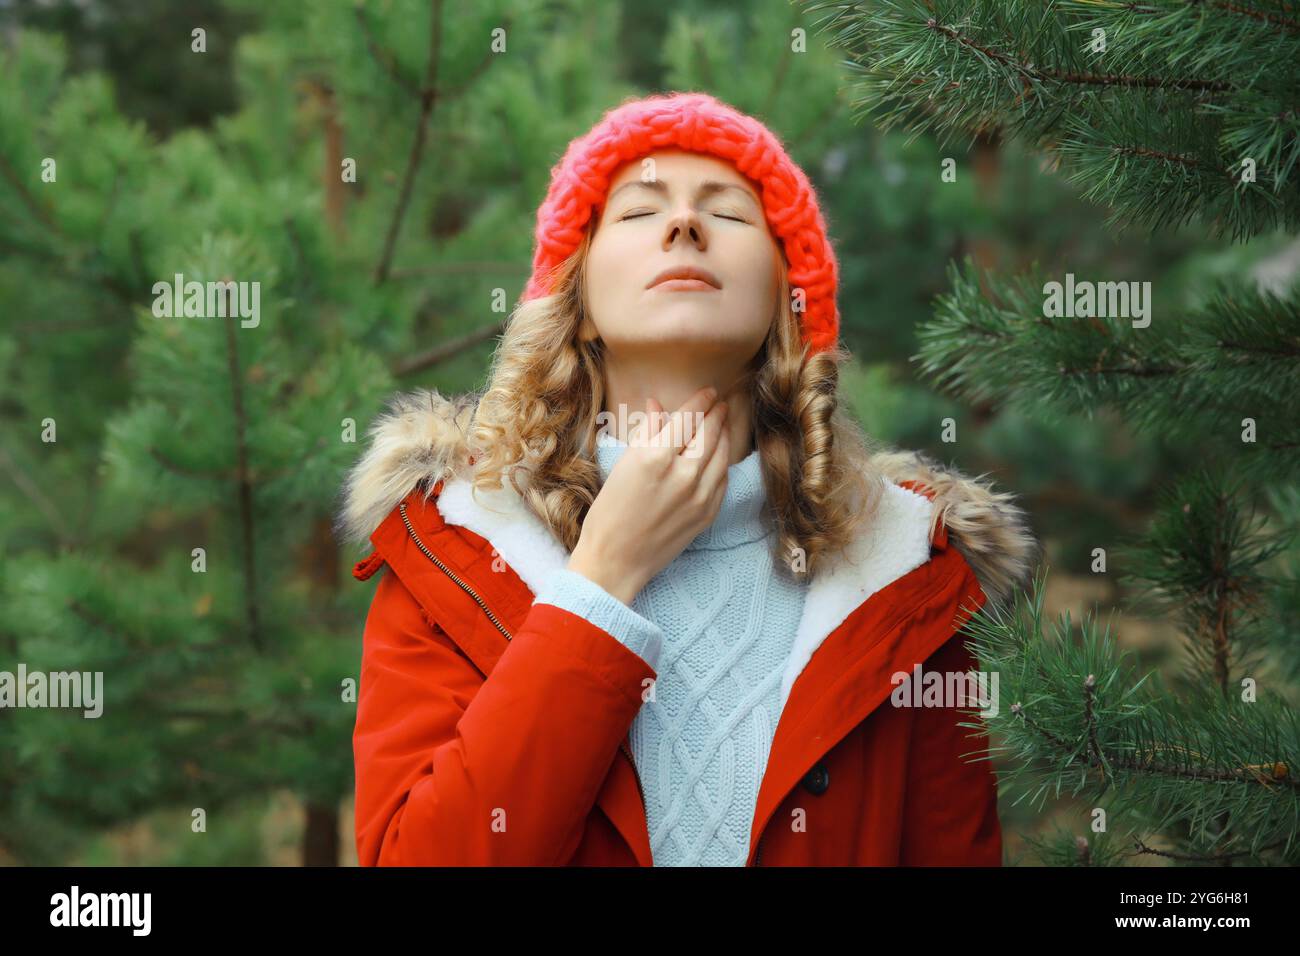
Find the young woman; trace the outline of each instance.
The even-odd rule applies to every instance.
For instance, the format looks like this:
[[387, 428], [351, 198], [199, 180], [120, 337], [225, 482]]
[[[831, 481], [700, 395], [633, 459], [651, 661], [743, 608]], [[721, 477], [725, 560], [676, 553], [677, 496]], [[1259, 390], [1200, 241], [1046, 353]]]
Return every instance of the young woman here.
[[371, 444], [347, 480], [339, 531], [375, 548], [353, 571], [363, 581], [385, 564], [365, 627], [355, 742], [357, 848], [362, 865], [1000, 865], [996, 777], [967, 729], [973, 698], [924, 707], [895, 688], [916, 669], [959, 675], [977, 666], [959, 628], [986, 601], [1002, 602], [1027, 581], [1037, 543], [1010, 497], [915, 454], [874, 448], [837, 404], [837, 266], [811, 184], [766, 126], [707, 95], [689, 92], [623, 103], [567, 148], [539, 211], [533, 275], [500, 343], [485, 391], [453, 400], [431, 391], [399, 395], [371, 429]]

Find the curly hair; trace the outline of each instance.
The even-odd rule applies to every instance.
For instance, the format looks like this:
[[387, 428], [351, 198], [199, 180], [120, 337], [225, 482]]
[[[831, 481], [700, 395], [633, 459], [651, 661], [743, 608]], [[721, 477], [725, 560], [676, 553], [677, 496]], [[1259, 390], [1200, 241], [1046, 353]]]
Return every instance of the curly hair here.
[[[498, 489], [506, 478], [567, 551], [576, 546], [585, 516], [601, 487], [601, 472], [593, 456], [598, 417], [604, 406], [604, 342], [578, 335], [588, 315], [585, 299], [585, 269], [595, 225], [589, 223], [583, 241], [551, 275], [551, 294], [518, 303], [495, 350], [486, 388], [455, 401], [453, 417], [463, 439], [463, 461], [449, 463], [454, 471], [468, 470], [475, 489]], [[780, 284], [776, 312], [766, 338], [741, 381], [749, 386], [755, 441], [766, 491], [765, 516], [773, 530], [773, 564], [794, 581], [809, 580], [830, 553], [844, 552], [860, 523], [873, 516], [886, 480], [872, 465], [872, 443], [842, 408], [838, 396], [839, 366], [850, 357], [841, 345], [810, 356], [792, 301], [786, 256], [778, 247]]]

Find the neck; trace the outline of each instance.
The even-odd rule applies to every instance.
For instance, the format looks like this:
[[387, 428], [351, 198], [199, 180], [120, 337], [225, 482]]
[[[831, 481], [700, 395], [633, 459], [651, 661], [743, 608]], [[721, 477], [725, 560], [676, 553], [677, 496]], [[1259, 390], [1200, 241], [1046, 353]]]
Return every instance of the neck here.
[[[645, 411], [647, 398], [653, 397], [666, 412], [672, 413], [702, 388], [712, 385], [729, 407], [725, 426], [729, 442], [729, 466], [741, 462], [754, 450], [752, 402], [752, 391], [742, 369], [721, 369], [715, 366], [705, 367], [694, 366], [687, 362], [643, 362], [606, 356], [604, 411], [610, 414], [613, 434], [621, 442], [628, 442], [627, 425], [631, 414]], [[626, 411], [620, 415], [620, 406]]]
[[[727, 485], [720, 508], [711, 525], [699, 533], [684, 549], [689, 551], [727, 549], [764, 538], [772, 531], [765, 510], [767, 495], [758, 453], [755, 449], [748, 453], [740, 462], [729, 465], [727, 475]], [[601, 440], [596, 447], [596, 457], [603, 482], [629, 447], [623, 443]]]

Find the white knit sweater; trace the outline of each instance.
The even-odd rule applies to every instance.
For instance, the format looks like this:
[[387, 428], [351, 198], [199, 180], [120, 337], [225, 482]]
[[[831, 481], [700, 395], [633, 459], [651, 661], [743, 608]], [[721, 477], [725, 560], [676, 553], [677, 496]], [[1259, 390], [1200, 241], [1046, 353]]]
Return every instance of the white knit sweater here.
[[[564, 607], [601, 627], [645, 659], [656, 672], [654, 698], [641, 708], [631, 727], [630, 743], [645, 795], [651, 849], [654, 865], [745, 865], [755, 805], [779, 715], [781, 678], [801, 616], [806, 588], [779, 575], [772, 561], [772, 531], [764, 516], [765, 493], [757, 450], [728, 468], [728, 485], [718, 517], [636, 595], [630, 608], [581, 574], [564, 569], [550, 577], [534, 601]], [[629, 446], [611, 438], [597, 445], [597, 457], [604, 478]]]

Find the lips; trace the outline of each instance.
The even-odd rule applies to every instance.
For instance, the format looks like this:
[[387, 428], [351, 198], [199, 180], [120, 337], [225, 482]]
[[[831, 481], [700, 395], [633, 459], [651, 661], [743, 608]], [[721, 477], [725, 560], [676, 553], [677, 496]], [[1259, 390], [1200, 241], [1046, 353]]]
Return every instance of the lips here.
[[663, 282], [676, 279], [696, 280], [706, 283], [714, 288], [721, 289], [721, 284], [716, 275], [705, 269], [689, 266], [680, 266], [667, 269], [659, 273], [648, 283], [646, 288], [651, 288]]

